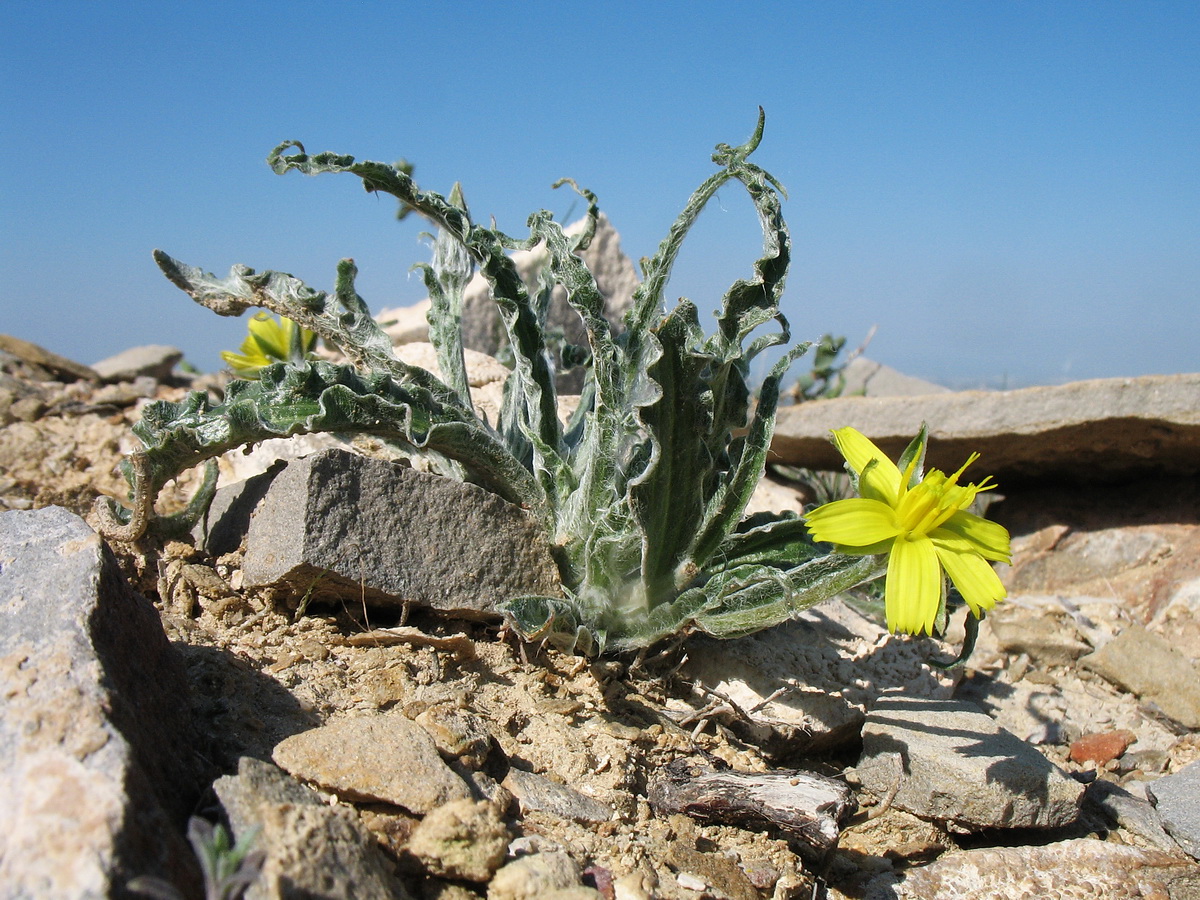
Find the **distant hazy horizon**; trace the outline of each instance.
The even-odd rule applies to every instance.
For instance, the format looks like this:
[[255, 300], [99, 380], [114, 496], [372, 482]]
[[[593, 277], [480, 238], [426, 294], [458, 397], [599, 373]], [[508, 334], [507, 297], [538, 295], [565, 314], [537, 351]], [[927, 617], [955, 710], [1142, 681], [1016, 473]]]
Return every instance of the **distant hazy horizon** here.
[[[7, 153], [0, 175], [0, 329], [87, 364], [137, 344], [173, 344], [203, 371], [219, 368], [218, 351], [239, 345], [246, 325], [204, 311], [164, 280], [149, 257], [153, 247], [218, 274], [235, 263], [290, 272], [328, 290], [338, 258], [357, 259], [360, 292], [374, 310], [417, 302], [425, 293], [410, 264], [427, 259], [419, 221], [395, 222], [391, 200], [368, 195], [349, 177], [274, 176], [262, 161], [281, 140], [381, 161], [412, 160], [421, 186], [443, 192], [461, 180], [475, 218], [520, 236], [528, 213], [546, 206], [561, 220], [579, 216], [577, 197], [549, 186], [564, 175], [595, 191], [633, 260], [652, 254], [693, 188], [710, 173], [713, 144], [743, 142], [763, 105], [768, 125], [755, 160], [785, 184], [794, 258], [784, 305], [797, 341], [832, 331], [854, 348], [877, 325], [867, 356], [908, 374], [954, 387], [1008, 387], [1200, 370], [1200, 4], [1189, 2], [922, 2], [656, 3], [320, 4], [305, 0], [181, 5], [49, 1], [6, 5], [0, 16], [0, 135]], [[669, 289], [711, 310], [731, 282], [750, 273], [760, 239], [751, 204], [729, 185], [702, 216]]]

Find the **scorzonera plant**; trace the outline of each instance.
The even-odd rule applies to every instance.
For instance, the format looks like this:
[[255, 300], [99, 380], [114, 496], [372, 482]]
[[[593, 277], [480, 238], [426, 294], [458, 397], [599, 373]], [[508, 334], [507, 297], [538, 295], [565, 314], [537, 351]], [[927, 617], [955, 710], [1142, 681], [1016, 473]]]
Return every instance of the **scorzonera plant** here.
[[[419, 189], [404, 168], [330, 153], [310, 155], [295, 141], [279, 145], [267, 159], [275, 173], [355, 174], [368, 192], [389, 194], [436, 226], [433, 261], [423, 269], [431, 298], [430, 331], [442, 377], [400, 361], [355, 289], [355, 264], [341, 260], [333, 292], [317, 291], [288, 274], [236, 266], [222, 279], [155, 251], [155, 259], [167, 277], [199, 303], [225, 316], [262, 306], [341, 349], [348, 361], [341, 365], [296, 354], [258, 369], [256, 380], [233, 380], [219, 406], [197, 391], [181, 402], [151, 403], [133, 429], [143, 445], [124, 465], [133, 487], [133, 509], [101, 508], [109, 533], [129, 540], [144, 531], [157, 492], [178, 473], [231, 449], [268, 438], [314, 432], [374, 435], [410, 453], [431, 456], [443, 473], [482, 485], [531, 512], [552, 539], [563, 595], [496, 598], [520, 635], [589, 653], [640, 648], [690, 627], [724, 638], [755, 632], [881, 573], [884, 563], [879, 556], [828, 553], [813, 542], [799, 516], [743, 516], [751, 494], [763, 474], [782, 377], [808, 344], [791, 347], [770, 367], [753, 404], [748, 383], [751, 362], [769, 348], [789, 344], [789, 325], [778, 307], [790, 259], [789, 235], [781, 213], [779, 182], [748, 159], [762, 138], [762, 114], [754, 135], [742, 146], [718, 145], [713, 160], [720, 168], [695, 191], [653, 258], [643, 262], [644, 278], [618, 332], [602, 315], [603, 297], [577, 253], [592, 238], [598, 214], [596, 197], [570, 183], [588, 203], [587, 228], [574, 240], [544, 210], [528, 218], [529, 236], [520, 240], [474, 222], [457, 188], [448, 197]], [[667, 310], [663, 294], [683, 241], [707, 202], [731, 181], [742, 184], [758, 212], [764, 247], [748, 278], [736, 281], [724, 295], [712, 334], [704, 333], [696, 306], [684, 298]], [[461, 333], [464, 288], [476, 267], [486, 278], [507, 334], [513, 361], [498, 422], [476, 414], [468, 388]], [[547, 351], [545, 289], [559, 284], [586, 327], [586, 383], [578, 410], [564, 423], [558, 417], [554, 367]], [[535, 292], [522, 283], [509, 253], [544, 243], [550, 259]]]

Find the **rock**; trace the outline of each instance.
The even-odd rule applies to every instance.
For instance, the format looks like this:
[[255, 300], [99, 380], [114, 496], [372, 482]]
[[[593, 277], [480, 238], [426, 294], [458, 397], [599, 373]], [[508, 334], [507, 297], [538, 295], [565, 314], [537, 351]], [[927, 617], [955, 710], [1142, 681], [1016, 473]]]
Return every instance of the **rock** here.
[[676, 816], [670, 820], [677, 834], [669, 843], [665, 857], [668, 864], [675, 874], [676, 885], [698, 897], [719, 897], [731, 900], [758, 900], [762, 895], [755, 888], [747, 875], [734, 860], [719, 852], [712, 852], [710, 847], [683, 816]]
[[1200, 859], [1200, 762], [1193, 762], [1174, 774], [1160, 778], [1147, 785], [1147, 792], [1153, 800], [1165, 828], [1182, 848], [1194, 858]]
[[512, 767], [501, 783], [518, 801], [523, 813], [534, 810], [548, 812], [563, 818], [581, 822], [603, 822], [612, 819], [613, 810], [601, 802], [586, 796], [566, 785], [560, 784], [540, 775]]
[[1020, 483], [1065, 478], [1074, 482], [1130, 478], [1134, 472], [1157, 476], [1169, 473], [1197, 475], [1200, 465], [1200, 373], [1086, 381], [1059, 386], [995, 392], [969, 391], [911, 397], [846, 397], [808, 402], [780, 409], [771, 448], [773, 462], [840, 471], [844, 462], [829, 440], [830, 430], [851, 425], [864, 433], [894, 460], [911, 440], [922, 420], [930, 426], [927, 464], [952, 473], [974, 452], [980, 452], [979, 475], [991, 474], [1002, 487], [1010, 489]]
[[1139, 625], [1132, 625], [1100, 649], [1080, 660], [1080, 666], [1095, 672], [1111, 682], [1138, 695], [1143, 700], [1155, 704], [1164, 714], [1190, 729], [1200, 729], [1200, 674], [1183, 655], [1176, 651], [1163, 639]]
[[[244, 447], [229, 451], [218, 459], [219, 471], [219, 490], [212, 506], [216, 507], [221, 491], [227, 488], [238, 489], [242, 482], [269, 471], [279, 462], [302, 458], [324, 450], [338, 449], [346, 450], [346, 443], [330, 434], [314, 433], [266, 440], [249, 447]], [[239, 541], [248, 524], [248, 520], [241, 533], [236, 536]], [[210, 508], [209, 521], [213, 519]]]
[[[1083, 489], [1077, 484], [1033, 486], [1009, 492], [1003, 483], [1004, 499], [988, 508], [988, 516], [1008, 528], [1013, 536], [1013, 567], [997, 566], [1003, 581], [1012, 594], [1119, 598], [1127, 620], [1147, 625], [1190, 580], [1200, 578], [1200, 478], [1165, 477], [1156, 479], [1144, 478]], [[1200, 652], [1170, 631], [1161, 631], [1179, 650], [1187, 654]], [[1187, 610], [1176, 607], [1175, 625], [1187, 620]], [[1200, 636], [1200, 626], [1180, 633]]]
[[194, 755], [186, 677], [152, 605], [127, 585], [111, 552], [83, 521], [63, 508], [0, 513], [0, 742], [0, 881], [5, 896], [75, 898], [119, 895], [128, 879], [145, 874], [185, 885], [198, 877], [191, 851], [183, 836], [185, 823], [200, 793], [200, 776]]
[[54, 353], [34, 343], [8, 335], [0, 334], [0, 353], [8, 354], [38, 369], [45, 370], [56, 375], [64, 375], [72, 379], [81, 379], [87, 381], [98, 381], [100, 376], [94, 369]]
[[412, 343], [429, 341], [429, 325], [427, 316], [432, 304], [427, 298], [411, 306], [390, 308], [380, 311], [375, 317], [384, 331], [392, 341], [394, 347]]
[[430, 874], [451, 879], [483, 883], [489, 881], [505, 859], [510, 836], [507, 828], [492, 803], [458, 799], [439, 807], [428, 814], [414, 829], [406, 848]]
[[483, 768], [492, 746], [492, 738], [482, 717], [468, 710], [447, 704], [438, 704], [427, 709], [417, 715], [414, 720], [429, 733], [443, 758], [447, 760], [457, 759], [470, 769], [478, 770]]
[[1050, 665], [1068, 665], [1093, 649], [1078, 631], [1073, 620], [1060, 605], [1031, 602], [1035, 599], [1018, 596], [1011, 596], [988, 614], [987, 619], [1001, 650], [1013, 657], [1024, 652], [1035, 662]]
[[162, 381], [169, 379], [175, 366], [183, 357], [182, 351], [174, 347], [162, 345], [145, 345], [131, 348], [93, 364], [92, 369], [99, 374], [102, 379], [109, 382], [132, 381], [141, 376], [146, 376]]
[[[581, 888], [582, 869], [566, 853], [557, 851], [535, 853], [521, 857], [503, 866], [495, 875], [489, 885], [487, 894], [488, 900], [538, 900], [555, 897], [557, 892]], [[590, 896], [598, 898], [598, 894], [593, 891]]]
[[1149, 628], [1167, 640], [1173, 648], [1184, 655], [1195, 665], [1200, 664], [1200, 578], [1193, 578], [1178, 584], [1150, 623]]
[[[605, 299], [604, 316], [616, 325], [629, 306], [639, 281], [633, 264], [621, 250], [619, 235], [605, 216], [601, 213], [591, 245], [579, 255], [595, 277], [599, 290]], [[464, 346], [494, 356], [508, 343], [486, 280], [477, 273], [464, 291], [463, 330]], [[562, 287], [557, 287], [554, 292], [547, 319], [547, 331], [561, 331], [566, 342], [586, 346], [586, 337], [580, 318], [566, 302]], [[528, 287], [536, 291], [537, 274], [549, 259], [543, 244], [532, 249], [514, 253], [512, 257], [518, 271]], [[582, 233], [586, 220], [579, 220], [564, 229], [568, 237]], [[578, 387], [581, 377], [576, 373], [560, 380], [560, 387]]]
[[898, 885], [892, 875], [872, 881], [864, 895], [864, 900], [981, 900], [985, 898], [1026, 898], [1040, 900], [1162, 900], [1194, 896], [1200, 885], [1200, 869], [1172, 855], [1090, 839], [1077, 839], [1041, 846], [990, 848], [949, 853], [928, 866], [911, 870]]
[[498, 600], [527, 594], [559, 595], [558, 573], [546, 537], [529, 514], [482, 488], [333, 449], [291, 463], [275, 477], [255, 511], [247, 533], [243, 573], [245, 586], [268, 586], [316, 601], [343, 598], [394, 609], [409, 603], [472, 618], [489, 616]]
[[919, 396], [950, 392], [948, 387], [904, 374], [895, 369], [859, 355], [851, 360], [842, 372], [845, 382], [840, 396], [845, 397], [857, 396], [882, 397]]
[[974, 704], [953, 700], [932, 700], [903, 696], [882, 697], [868, 715], [863, 730], [863, 753], [855, 773], [865, 787], [880, 797], [893, 796], [894, 806], [919, 816], [949, 823], [971, 830], [990, 828], [1056, 828], [1076, 821], [1084, 788], [1031, 746], [1000, 727]]
[[661, 815], [682, 813], [703, 822], [735, 825], [751, 830], [776, 829], [785, 834], [810, 861], [817, 861], [837, 843], [840, 822], [850, 798], [849, 788], [842, 782], [801, 771], [757, 773], [725, 771], [692, 771], [685, 760], [668, 765], [660, 776], [652, 781], [649, 792], [650, 804]]
[[351, 800], [379, 801], [403, 807], [419, 815], [427, 814], [444, 803], [472, 797], [468, 785], [444, 763], [433, 740], [424, 729], [399, 713], [345, 717], [285, 739], [276, 746], [272, 754], [274, 761], [292, 775]]
[[272, 900], [286, 897], [341, 898], [345, 897], [404, 898], [409, 894], [389, 873], [390, 868], [372, 837], [350, 809], [328, 807], [315, 792], [303, 786], [272, 764], [244, 756], [239, 761], [237, 775], [220, 777], [213, 786], [230, 821], [235, 839], [252, 829], [260, 829], [253, 847], [266, 855], [259, 879], [247, 891], [245, 900]]
[[260, 876], [264, 886], [261, 897], [284, 900], [316, 898], [332, 900], [349, 897], [376, 900], [408, 900], [409, 894], [398, 881], [389, 875], [387, 863], [380, 857], [373, 836], [362, 826], [354, 810], [343, 807], [280, 804], [261, 806], [262, 842], [272, 866]]
[[1122, 755], [1129, 746], [1136, 740], [1136, 736], [1130, 731], [1121, 730], [1087, 734], [1072, 742], [1069, 749], [1069, 758], [1077, 763], [1092, 762], [1101, 767]]
[[1121, 786], [1109, 781], [1098, 779], [1086, 788], [1085, 803], [1100, 810], [1107, 817], [1127, 833], [1135, 836], [1152, 849], [1174, 854], [1178, 852], [1179, 846], [1165, 830], [1158, 812], [1145, 796], [1144, 783], [1133, 783], [1142, 786], [1143, 796], [1138, 796]]
[[823, 751], [857, 739], [867, 709], [884, 690], [903, 689], [907, 696], [946, 699], [953, 692], [954, 676], [927, 663], [935, 644], [895, 637], [838, 599], [805, 611], [791, 621], [732, 642], [699, 637], [689, 640], [689, 660], [682, 672], [736, 703], [743, 713], [729, 720], [729, 728], [776, 758]]

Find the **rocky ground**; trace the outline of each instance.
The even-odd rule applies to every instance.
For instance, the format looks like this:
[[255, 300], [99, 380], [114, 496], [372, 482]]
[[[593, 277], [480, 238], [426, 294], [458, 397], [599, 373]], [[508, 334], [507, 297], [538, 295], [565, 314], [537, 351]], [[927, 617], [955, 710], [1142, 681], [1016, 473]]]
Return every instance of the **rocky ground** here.
[[[1143, 466], [1090, 483], [1039, 482], [1028, 470], [991, 513], [1014, 532], [1015, 563], [1003, 573], [1012, 595], [987, 619], [968, 665], [944, 671], [963, 633], [959, 619], [945, 643], [887, 636], [868, 598], [829, 603], [782, 627], [725, 644], [694, 635], [645, 655], [592, 661], [518, 643], [491, 617], [432, 583], [428, 608], [387, 602], [364, 536], [306, 590], [290, 578], [255, 574], [265, 552], [250, 533], [221, 548], [208, 538], [101, 545], [87, 524], [96, 495], [124, 496], [115, 468], [143, 402], [219, 386], [219, 379], [180, 375], [170, 352], [90, 370], [7, 338], [0, 359], [0, 665], [5, 711], [1, 734], [0, 896], [122, 896], [133, 875], [160, 875], [197, 897], [196, 869], [182, 837], [190, 814], [227, 821], [238, 836], [255, 827], [266, 861], [247, 897], [732, 898], [1183, 898], [1200, 893], [1200, 496], [1195, 473]], [[401, 529], [385, 535], [418, 547], [442, 579], [463, 581], [477, 563], [469, 554]], [[781, 479], [762, 491], [763, 506], [797, 508], [805, 499]], [[160, 502], [181, 505], [194, 485], [186, 478]], [[232, 459], [224, 480], [247, 474], [247, 459]], [[472, 518], [446, 529], [489, 526]]]

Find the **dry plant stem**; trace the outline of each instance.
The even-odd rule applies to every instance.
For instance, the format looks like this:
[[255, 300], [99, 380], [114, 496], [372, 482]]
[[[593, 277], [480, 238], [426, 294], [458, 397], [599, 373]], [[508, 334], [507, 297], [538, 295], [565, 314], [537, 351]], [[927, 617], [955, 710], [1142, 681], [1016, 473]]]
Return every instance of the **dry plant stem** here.
[[140, 450], [131, 454], [129, 461], [132, 474], [132, 507], [129, 522], [124, 524], [115, 514], [113, 500], [108, 497], [97, 497], [93, 510], [99, 521], [99, 533], [108, 540], [131, 543], [137, 540], [144, 534], [153, 511], [153, 494], [149, 488], [150, 475], [148, 455]]

